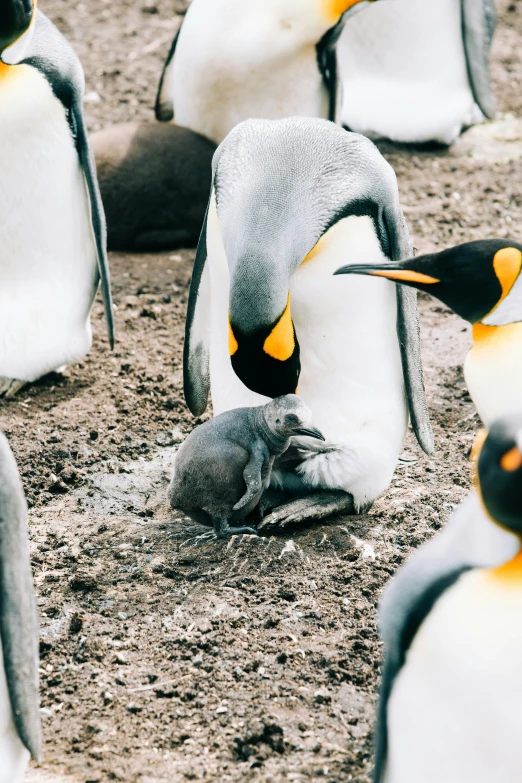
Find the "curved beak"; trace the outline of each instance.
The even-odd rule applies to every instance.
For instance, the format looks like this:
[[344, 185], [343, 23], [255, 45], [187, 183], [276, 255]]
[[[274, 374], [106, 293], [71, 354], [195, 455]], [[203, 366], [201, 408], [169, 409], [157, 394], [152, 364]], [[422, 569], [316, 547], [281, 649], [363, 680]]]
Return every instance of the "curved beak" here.
[[295, 432], [296, 435], [302, 435], [307, 436], [321, 440], [325, 442], [325, 438], [321, 432], [316, 428], [312, 426], [308, 427], [304, 427], [297, 430]]

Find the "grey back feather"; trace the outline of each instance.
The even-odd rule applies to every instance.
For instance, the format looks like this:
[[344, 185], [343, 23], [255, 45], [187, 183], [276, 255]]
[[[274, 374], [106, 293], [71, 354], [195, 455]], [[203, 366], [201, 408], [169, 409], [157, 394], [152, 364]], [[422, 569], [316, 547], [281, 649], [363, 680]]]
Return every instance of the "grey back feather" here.
[[495, 115], [495, 99], [492, 87], [489, 68], [489, 59], [492, 41], [496, 24], [496, 12], [494, 0], [461, 0], [462, 16], [462, 32], [467, 64], [468, 74], [472, 91], [476, 102], [485, 116], [492, 119]]

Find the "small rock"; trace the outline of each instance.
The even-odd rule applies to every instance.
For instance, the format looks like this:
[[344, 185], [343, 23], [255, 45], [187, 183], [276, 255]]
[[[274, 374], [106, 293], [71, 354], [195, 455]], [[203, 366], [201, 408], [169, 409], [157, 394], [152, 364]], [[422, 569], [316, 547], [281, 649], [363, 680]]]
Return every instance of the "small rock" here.
[[185, 435], [184, 434], [180, 429], [176, 428], [174, 428], [171, 432], [172, 439], [175, 444], [180, 443], [185, 439]]
[[107, 705], [113, 702], [114, 698], [113, 694], [109, 691], [105, 691], [103, 694], [103, 700], [105, 705]]
[[78, 573], [73, 576], [69, 582], [71, 589], [77, 591], [90, 592], [96, 589], [97, 585], [97, 580], [94, 575], [87, 573]]
[[174, 442], [173, 438], [171, 434], [166, 432], [159, 432], [156, 437], [156, 444], [162, 447], [167, 447], [172, 446]]
[[81, 615], [76, 611], [72, 616], [69, 627], [69, 634], [76, 634], [80, 633], [83, 627], [83, 619]]
[[129, 702], [126, 706], [127, 711], [131, 713], [132, 714], [136, 714], [142, 711], [142, 707], [133, 702]]
[[98, 431], [96, 430], [91, 430], [89, 434], [89, 437], [91, 441], [94, 441], [98, 439], [99, 435]]
[[43, 721], [47, 721], [53, 717], [53, 714], [51, 710], [47, 708], [40, 708], [40, 716]]
[[114, 660], [112, 661], [121, 665], [128, 665], [128, 661], [124, 653], [120, 652], [116, 654]]
[[102, 100], [99, 94], [95, 91], [90, 91], [85, 94], [84, 99], [84, 103], [98, 103]]
[[325, 689], [319, 689], [314, 694], [314, 702], [318, 704], [330, 704], [332, 699], [330, 693]]

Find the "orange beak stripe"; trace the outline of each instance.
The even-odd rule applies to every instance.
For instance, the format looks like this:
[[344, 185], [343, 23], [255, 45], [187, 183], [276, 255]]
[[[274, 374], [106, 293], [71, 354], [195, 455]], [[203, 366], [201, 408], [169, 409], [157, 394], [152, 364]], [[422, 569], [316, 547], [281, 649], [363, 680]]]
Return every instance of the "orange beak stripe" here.
[[388, 279], [407, 282], [418, 283], [431, 284], [440, 283], [439, 279], [411, 270], [392, 270], [388, 271], [384, 270], [376, 270], [368, 273], [372, 275], [384, 277]]

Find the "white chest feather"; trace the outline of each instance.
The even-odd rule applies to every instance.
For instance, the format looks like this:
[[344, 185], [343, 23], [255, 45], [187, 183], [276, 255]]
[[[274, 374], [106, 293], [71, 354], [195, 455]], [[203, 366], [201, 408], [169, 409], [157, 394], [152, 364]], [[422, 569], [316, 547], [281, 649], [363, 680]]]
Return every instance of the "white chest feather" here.
[[2, 183], [0, 190], [0, 277], [0, 375], [30, 381], [84, 356], [91, 341], [89, 314], [95, 291], [96, 258], [84, 179], [62, 105], [54, 96], [48, 83], [36, 70], [28, 66], [16, 66], [0, 77], [0, 172]]
[[453, 142], [463, 127], [480, 120], [483, 116], [475, 103], [469, 85], [461, 27], [461, 0], [393, 0], [393, 2], [378, 3], [348, 21], [338, 46], [343, 97], [341, 119], [351, 130], [405, 142], [419, 142], [435, 140], [445, 143]]
[[474, 344], [466, 359], [464, 369], [466, 382], [481, 419], [488, 428], [499, 417], [519, 412], [522, 408], [522, 363], [520, 359], [522, 355], [522, 322], [496, 327], [486, 327], [479, 325], [474, 327]]
[[520, 666], [522, 655], [522, 626], [520, 622], [522, 603], [522, 581], [519, 565], [516, 573], [476, 571], [464, 575], [456, 585], [445, 593], [421, 627], [408, 653], [406, 663], [395, 682], [388, 708], [389, 756], [385, 783], [462, 783], [519, 783], [522, 766], [522, 710], [522, 676]]
[[321, 34], [316, 37], [298, 24], [279, 20], [273, 10], [264, 9], [262, 3], [249, 3], [249, 9], [235, 1], [216, 4], [214, 0], [199, 0], [189, 11], [183, 24], [172, 65], [166, 73], [164, 89], [173, 101], [176, 122], [199, 132], [220, 143], [236, 124], [250, 118], [277, 119], [295, 115], [317, 117], [328, 117], [328, 99], [318, 68], [315, 45]]
[[[370, 218], [351, 217], [343, 220], [331, 229], [290, 280], [291, 310], [301, 354], [300, 394], [312, 411], [314, 424], [320, 428], [330, 445], [338, 447], [326, 453], [311, 454], [299, 472], [310, 486], [345, 489], [353, 494], [359, 507], [365, 506], [386, 488], [393, 473], [407, 426], [407, 417], [401, 362], [396, 331], [396, 303], [394, 286], [387, 281], [351, 276], [334, 277], [333, 272], [345, 262], [382, 259], [382, 253]], [[208, 230], [208, 251], [211, 294], [211, 336], [210, 369], [213, 406], [216, 414], [234, 407], [260, 404], [268, 400], [248, 390], [233, 372], [228, 351], [229, 272], [214, 205], [210, 212]]]
[[4, 667], [2, 648], [0, 643], [0, 783], [21, 783], [30, 758], [29, 752], [22, 743], [20, 739], [14, 724]]

